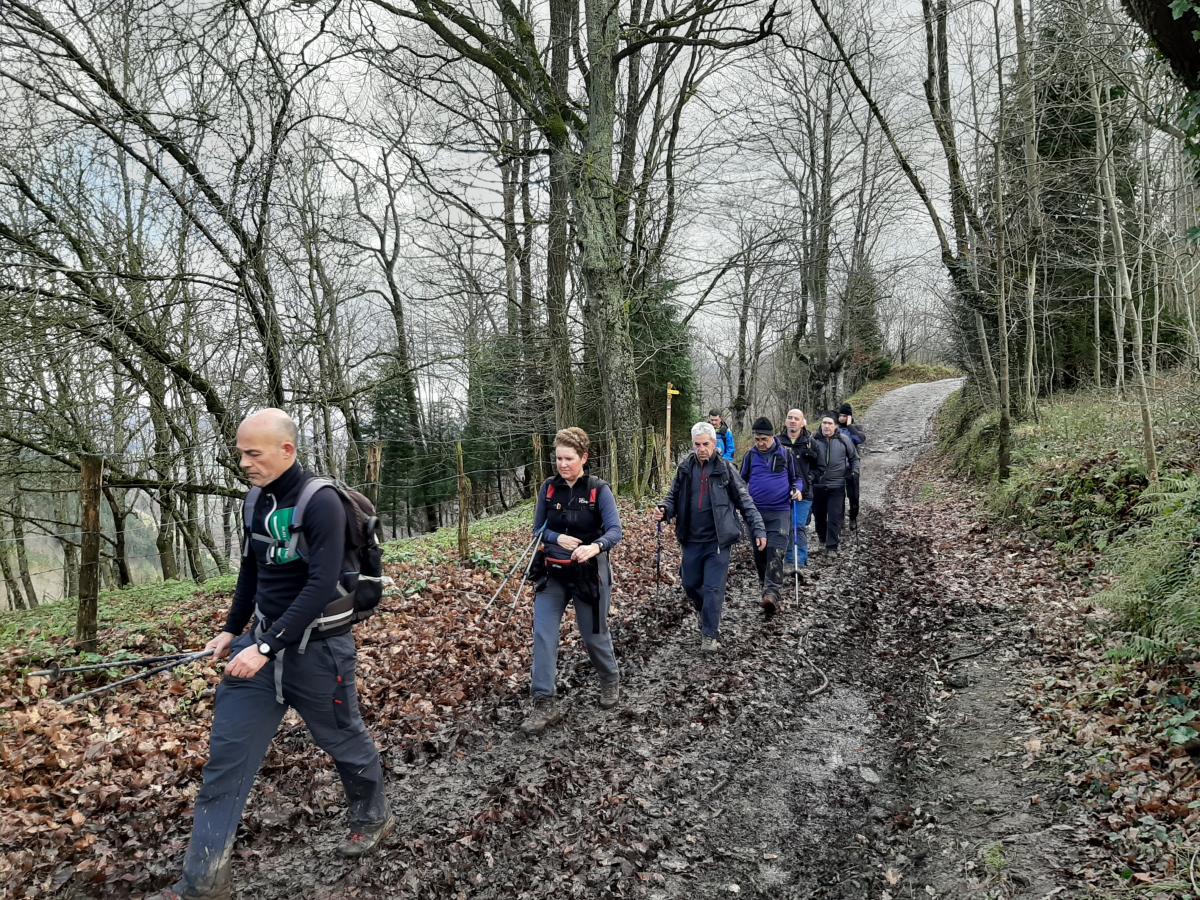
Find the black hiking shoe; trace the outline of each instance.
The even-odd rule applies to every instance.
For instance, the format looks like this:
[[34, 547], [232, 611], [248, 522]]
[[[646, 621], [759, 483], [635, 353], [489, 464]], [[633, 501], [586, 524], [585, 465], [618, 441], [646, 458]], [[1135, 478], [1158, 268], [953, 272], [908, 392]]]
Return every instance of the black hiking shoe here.
[[765, 620], [769, 620], [773, 618], [778, 611], [779, 597], [773, 592], [766, 592], [762, 597], [760, 603]]
[[526, 735], [533, 736], [541, 734], [546, 728], [559, 722], [565, 714], [554, 698], [539, 698], [534, 701], [533, 709], [527, 718], [521, 723], [520, 728]]
[[618, 705], [620, 697], [620, 689], [619, 682], [609, 682], [601, 685], [599, 700], [599, 706], [603, 709], [611, 709]]
[[839, 552], [837, 548], [827, 548], [824, 557], [826, 562], [830, 564], [836, 563], [839, 557]]
[[348, 837], [337, 847], [337, 853], [341, 856], [351, 858], [359, 857], [369, 854], [379, 846], [394, 830], [397, 824], [395, 816], [389, 814], [385, 821], [374, 828], [365, 828], [361, 830], [352, 830]]

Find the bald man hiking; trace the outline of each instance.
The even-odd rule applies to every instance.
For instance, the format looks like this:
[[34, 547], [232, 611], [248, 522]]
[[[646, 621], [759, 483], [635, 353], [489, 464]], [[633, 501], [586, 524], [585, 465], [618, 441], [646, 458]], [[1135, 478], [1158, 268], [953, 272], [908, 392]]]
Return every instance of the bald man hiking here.
[[347, 796], [350, 834], [337, 849], [342, 856], [360, 856], [376, 848], [396, 825], [387, 809], [379, 753], [361, 718], [355, 688], [356, 649], [352, 630], [353, 616], [328, 613], [327, 607], [350, 594], [344, 583], [348, 518], [339, 490], [310, 484], [315, 478], [297, 462], [298, 427], [282, 409], [264, 409], [244, 419], [236, 435], [241, 469], [255, 489], [247, 496], [243, 558], [232, 605], [222, 631], [206, 645], [216, 659], [231, 658], [216, 693], [209, 756], [196, 802], [193, 829], [181, 880], [160, 895], [167, 900], [225, 900], [232, 895], [231, 857], [236, 829], [258, 770], [288, 706], [300, 713], [316, 744], [333, 758]]

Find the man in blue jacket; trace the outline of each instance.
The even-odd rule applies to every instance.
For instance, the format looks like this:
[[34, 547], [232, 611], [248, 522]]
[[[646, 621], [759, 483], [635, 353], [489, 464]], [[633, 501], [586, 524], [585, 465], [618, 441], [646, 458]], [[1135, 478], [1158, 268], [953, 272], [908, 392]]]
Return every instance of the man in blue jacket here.
[[370, 852], [394, 829], [397, 820], [388, 812], [379, 753], [361, 718], [355, 686], [356, 649], [350, 624], [325, 631], [307, 631], [338, 593], [344, 559], [347, 514], [336, 491], [322, 488], [312, 495], [301, 524], [302, 548], [290, 544], [292, 515], [303, 486], [313, 477], [296, 461], [297, 426], [281, 409], [265, 409], [243, 420], [236, 435], [241, 468], [252, 485], [262, 489], [247, 533], [234, 599], [222, 631], [206, 645], [216, 660], [231, 657], [215, 697], [210, 752], [196, 801], [192, 834], [180, 881], [161, 895], [169, 900], [227, 900], [232, 892], [230, 862], [236, 830], [258, 769], [289, 706], [297, 710], [317, 744], [333, 758], [347, 797], [350, 833], [338, 848], [340, 855], [354, 857]]
[[734, 434], [724, 421], [721, 411], [715, 408], [709, 411], [709, 422], [715, 431], [717, 451], [720, 457], [729, 461], [733, 461], [735, 457], [736, 445]]
[[766, 547], [754, 553], [762, 594], [761, 605], [767, 619], [774, 615], [781, 600], [783, 573], [783, 556], [791, 535], [791, 503], [802, 499], [805, 486], [797, 472], [794, 455], [776, 439], [771, 422], [766, 417], [759, 417], [752, 425], [753, 446], [743, 458], [740, 474], [748, 489], [750, 496], [763, 519], [767, 540]]
[[742, 529], [737, 519], [739, 513], [752, 532], [755, 546], [762, 551], [767, 545], [762, 520], [735, 468], [717, 454], [716, 431], [709, 422], [700, 422], [692, 427], [693, 451], [679, 466], [667, 496], [658, 508], [660, 521], [676, 520], [676, 537], [681, 544], [682, 558], [681, 573], [685, 592], [700, 616], [701, 651], [707, 653], [719, 650], [719, 630], [732, 545], [742, 538]]

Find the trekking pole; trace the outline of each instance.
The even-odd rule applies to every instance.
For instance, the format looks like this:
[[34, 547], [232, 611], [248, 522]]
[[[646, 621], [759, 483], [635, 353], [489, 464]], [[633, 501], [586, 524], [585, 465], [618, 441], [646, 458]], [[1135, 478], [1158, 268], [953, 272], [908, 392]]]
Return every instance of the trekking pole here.
[[657, 524], [656, 553], [655, 559], [656, 565], [656, 582], [655, 602], [657, 606], [660, 597], [661, 589], [661, 565], [662, 543], [663, 520], [660, 518]]
[[70, 704], [86, 698], [110, 691], [125, 685], [212, 655], [214, 650], [205, 650], [192, 653], [138, 673], [131, 675], [112, 683], [87, 691], [72, 695], [57, 702], [63, 705]]
[[799, 573], [800, 561], [798, 545], [798, 539], [799, 527], [797, 523], [798, 502], [793, 500], [792, 512], [793, 550], [794, 590], [794, 600], [797, 606], [799, 598]]
[[[516, 610], [521, 593], [528, 578], [536, 554], [531, 555], [520, 582], [515, 592], [509, 614], [503, 622], [501, 627], [505, 627], [511, 619]], [[545, 527], [543, 526], [543, 532]]]
[[535, 534], [530, 544], [528, 544], [512, 567], [506, 575], [485, 607], [483, 611], [487, 612], [496, 601], [506, 584], [508, 583], [512, 576], [525, 561], [526, 556], [534, 549], [541, 539], [547, 525], [543, 524], [542, 528]]
[[187, 656], [189, 652], [181, 652], [171, 654], [142, 658], [129, 658], [105, 661], [77, 666], [61, 667], [53, 664], [50, 668], [33, 671], [28, 674], [33, 677], [46, 677], [53, 681], [63, 674], [131, 666], [135, 667], [149, 665], [177, 659]]

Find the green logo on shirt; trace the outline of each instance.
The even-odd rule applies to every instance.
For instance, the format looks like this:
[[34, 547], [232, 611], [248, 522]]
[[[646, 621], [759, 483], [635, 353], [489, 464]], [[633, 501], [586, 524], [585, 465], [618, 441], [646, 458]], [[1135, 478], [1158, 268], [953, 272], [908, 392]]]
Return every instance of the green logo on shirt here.
[[266, 517], [265, 526], [269, 535], [277, 542], [268, 552], [268, 562], [277, 565], [282, 565], [297, 561], [301, 558], [298, 552], [290, 549], [287, 545], [291, 535], [291, 525], [295, 508], [282, 508], [274, 511]]

